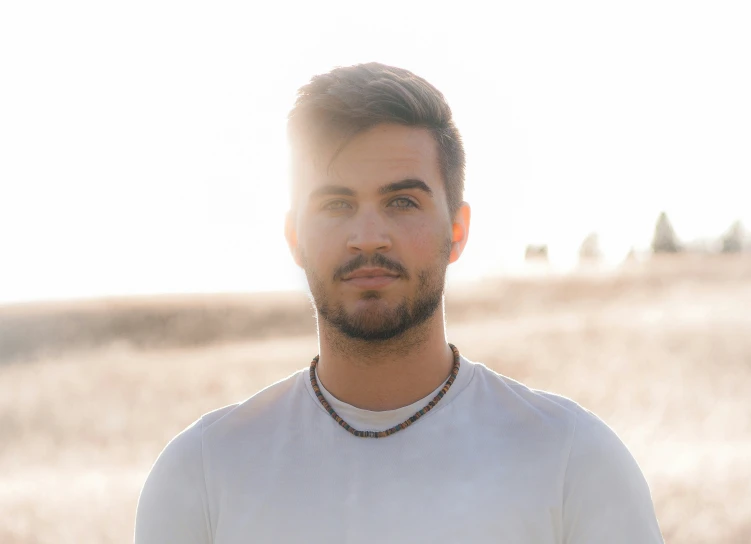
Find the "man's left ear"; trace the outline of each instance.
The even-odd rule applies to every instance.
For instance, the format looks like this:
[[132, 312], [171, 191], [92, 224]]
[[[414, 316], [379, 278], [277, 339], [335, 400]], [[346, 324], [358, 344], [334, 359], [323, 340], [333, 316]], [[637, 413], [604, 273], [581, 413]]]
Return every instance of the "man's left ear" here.
[[302, 267], [302, 263], [299, 252], [298, 241], [296, 227], [296, 220], [294, 211], [291, 210], [287, 212], [285, 219], [285, 236], [289, 250], [295, 262], [298, 266]]
[[462, 202], [454, 217], [452, 227], [452, 243], [449, 263], [452, 263], [458, 260], [463, 251], [468, 239], [471, 216], [471, 210], [470, 205], [466, 202]]

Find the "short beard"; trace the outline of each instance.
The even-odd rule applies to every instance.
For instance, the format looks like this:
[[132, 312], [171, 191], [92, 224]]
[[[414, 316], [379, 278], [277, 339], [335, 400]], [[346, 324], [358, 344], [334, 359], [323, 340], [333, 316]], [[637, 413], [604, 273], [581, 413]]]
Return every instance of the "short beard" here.
[[[374, 307], [366, 311], [348, 313], [342, 304], [331, 304], [326, 289], [326, 285], [310, 266], [303, 253], [302, 259], [311, 292], [311, 298], [320, 318], [348, 339], [370, 342], [382, 342], [399, 337], [429, 320], [436, 312], [442, 303], [445, 286], [445, 280], [451, 247], [450, 238], [441, 246], [440, 259], [434, 266], [418, 271], [417, 276], [418, 284], [413, 298], [406, 297], [393, 309], [381, 308], [379, 302], [374, 302]], [[361, 256], [344, 266], [334, 274], [333, 283], [340, 281], [342, 270], [349, 272], [366, 265], [383, 267], [392, 270], [401, 270], [404, 277], [409, 277], [406, 271], [397, 263], [390, 262], [379, 253], [369, 260]], [[361, 299], [379, 301], [382, 294], [376, 290], [362, 292]]]

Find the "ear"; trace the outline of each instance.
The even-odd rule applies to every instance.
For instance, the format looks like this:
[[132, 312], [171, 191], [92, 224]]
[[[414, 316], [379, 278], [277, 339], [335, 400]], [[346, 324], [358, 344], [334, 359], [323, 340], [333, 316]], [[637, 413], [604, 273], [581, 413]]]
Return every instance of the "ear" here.
[[302, 262], [299, 250], [296, 223], [296, 214], [293, 210], [289, 210], [286, 215], [285, 220], [285, 236], [289, 250], [296, 264], [302, 268]]
[[463, 251], [468, 239], [471, 217], [471, 210], [470, 205], [466, 202], [462, 202], [454, 217], [452, 225], [452, 244], [449, 262], [452, 263], [458, 260]]

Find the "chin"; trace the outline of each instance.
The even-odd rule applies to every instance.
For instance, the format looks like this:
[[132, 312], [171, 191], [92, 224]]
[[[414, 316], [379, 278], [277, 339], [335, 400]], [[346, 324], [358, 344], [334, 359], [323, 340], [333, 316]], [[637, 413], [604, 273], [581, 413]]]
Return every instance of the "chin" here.
[[368, 300], [366, 301], [375, 300], [383, 300], [385, 297], [381, 291], [373, 290], [365, 291], [360, 295], [359, 300]]
[[354, 304], [339, 306], [339, 310], [327, 316], [327, 320], [348, 337], [368, 341], [388, 340], [401, 334], [409, 325], [410, 319], [405, 300], [388, 304], [380, 293], [367, 296], [363, 294]]
[[389, 321], [389, 314], [393, 314], [397, 304], [390, 304], [381, 297], [374, 297], [370, 298], [362, 297], [352, 304], [344, 305], [346, 315], [352, 320], [365, 323], [373, 321]]
[[344, 303], [343, 306], [353, 316], [360, 314], [366, 318], [368, 314], [377, 315], [387, 313], [393, 313], [397, 311], [399, 307], [405, 307], [408, 303], [406, 298], [402, 296], [388, 296], [381, 292], [377, 291], [366, 291], [350, 303]]

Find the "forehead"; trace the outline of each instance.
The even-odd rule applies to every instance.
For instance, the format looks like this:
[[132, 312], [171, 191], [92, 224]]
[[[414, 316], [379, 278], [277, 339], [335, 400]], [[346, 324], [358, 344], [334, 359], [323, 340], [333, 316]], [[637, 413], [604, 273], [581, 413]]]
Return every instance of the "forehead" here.
[[330, 146], [315, 160], [305, 161], [307, 165], [301, 177], [302, 192], [306, 194], [323, 184], [334, 184], [346, 186], [360, 192], [376, 191], [382, 185], [406, 179], [420, 179], [430, 186], [436, 195], [442, 193], [442, 179], [439, 163], [437, 144], [429, 129], [392, 124], [381, 124], [355, 136], [337, 151], [337, 146]]

